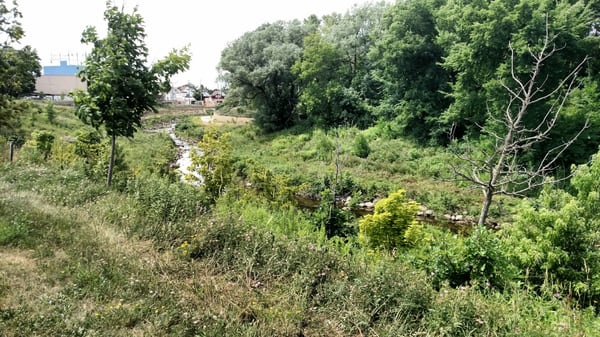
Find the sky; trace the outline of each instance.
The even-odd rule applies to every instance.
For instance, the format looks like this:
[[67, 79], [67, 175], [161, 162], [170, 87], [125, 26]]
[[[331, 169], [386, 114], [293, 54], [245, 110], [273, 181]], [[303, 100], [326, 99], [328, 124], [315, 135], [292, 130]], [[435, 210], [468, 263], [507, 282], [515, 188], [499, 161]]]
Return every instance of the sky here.
[[[124, 4], [125, 11], [131, 14], [131, 9], [136, 5], [145, 22], [146, 44], [149, 50], [149, 62], [156, 62], [168, 54], [171, 50], [189, 46], [192, 56], [189, 71], [175, 76], [172, 81], [175, 86], [190, 83], [196, 85], [203, 84], [211, 88], [219, 88], [217, 67], [222, 49], [245, 33], [258, 28], [261, 24], [281, 20], [303, 19], [313, 14], [320, 16], [334, 12], [344, 14], [355, 5], [373, 2], [369, 0], [220, 0], [215, 1], [197, 0], [114, 0], [120, 8]], [[106, 23], [103, 18], [107, 0], [17, 0], [19, 9], [24, 17], [20, 20], [26, 35], [21, 41], [21, 45], [29, 45], [36, 49], [41, 60], [41, 65], [57, 65], [60, 59], [67, 60], [71, 64], [82, 64], [85, 53], [91, 50], [80, 42], [83, 30], [88, 26], [95, 26], [100, 34], [106, 31]]]

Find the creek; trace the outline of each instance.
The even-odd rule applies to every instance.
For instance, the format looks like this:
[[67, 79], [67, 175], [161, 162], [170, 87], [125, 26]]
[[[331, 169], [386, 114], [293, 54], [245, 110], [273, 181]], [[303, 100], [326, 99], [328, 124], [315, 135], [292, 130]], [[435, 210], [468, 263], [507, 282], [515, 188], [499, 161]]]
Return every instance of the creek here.
[[[175, 165], [182, 181], [193, 184], [197, 186], [202, 184], [203, 180], [202, 176], [195, 170], [190, 170], [192, 167], [192, 154], [194, 151], [199, 155], [201, 155], [201, 151], [195, 146], [193, 146], [188, 142], [178, 137], [175, 133], [175, 128], [176, 124], [174, 122], [167, 130], [170, 137], [174, 142], [178, 150], [178, 158]], [[193, 181], [187, 178], [190, 175], [196, 178]]]

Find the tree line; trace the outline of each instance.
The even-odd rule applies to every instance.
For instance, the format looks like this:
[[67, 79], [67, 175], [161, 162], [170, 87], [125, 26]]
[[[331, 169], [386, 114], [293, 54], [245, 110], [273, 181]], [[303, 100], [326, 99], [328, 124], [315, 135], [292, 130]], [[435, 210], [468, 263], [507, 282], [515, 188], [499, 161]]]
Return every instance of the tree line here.
[[[558, 164], [567, 169], [571, 164], [586, 162], [598, 148], [600, 133], [598, 112], [599, 50], [598, 22], [600, 5], [599, 1], [509, 0], [407, 0], [389, 4], [382, 2], [356, 6], [344, 14], [335, 13], [321, 17], [311, 16], [301, 21], [281, 21], [264, 24], [234, 41], [223, 50], [219, 66], [228, 85], [229, 104], [244, 104], [254, 108], [256, 124], [267, 133], [300, 124], [328, 128], [347, 124], [364, 128], [381, 122], [388, 127], [392, 136], [408, 136], [424, 144], [449, 145], [453, 140], [482, 139], [483, 130], [500, 130], [508, 103], [519, 88], [516, 79], [529, 77], [537, 53], [544, 47], [545, 39], [551, 38], [553, 54], [540, 65], [536, 84], [541, 90], [569, 90], [569, 97], [562, 108], [555, 126], [522, 160], [538, 163], [547, 152], [563, 143], [565, 138], [577, 133], [589, 121], [588, 125], [569, 150], [562, 154]], [[522, 127], [534, 127], [541, 117], [557, 104], [556, 96], [530, 105]], [[577, 68], [576, 80], [570, 90], [562, 87], [563, 80], [569, 76]]]

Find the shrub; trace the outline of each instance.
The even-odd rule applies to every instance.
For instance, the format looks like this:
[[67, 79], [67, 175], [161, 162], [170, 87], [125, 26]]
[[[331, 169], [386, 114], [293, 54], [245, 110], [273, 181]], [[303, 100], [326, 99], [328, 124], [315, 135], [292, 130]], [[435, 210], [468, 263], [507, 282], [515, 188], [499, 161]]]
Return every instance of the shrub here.
[[[527, 277], [527, 281], [539, 286], [550, 286], [554, 282], [558, 287], [558, 291], [570, 296], [572, 292], [580, 302], [589, 305], [600, 295], [600, 252], [598, 248], [599, 236], [597, 210], [589, 212], [585, 204], [581, 200], [561, 190], [546, 188], [537, 200], [524, 202], [519, 209], [517, 221], [505, 229], [505, 240], [511, 248], [511, 255], [514, 263], [519, 266]], [[591, 194], [598, 194], [593, 190]]]
[[141, 175], [129, 181], [126, 192], [136, 201], [135, 212], [145, 221], [130, 229], [139, 236], [152, 239], [165, 245], [174, 244], [177, 239], [185, 235], [186, 229], [182, 227], [186, 222], [191, 222], [206, 209], [207, 202], [201, 190], [191, 185], [179, 182], [171, 183], [167, 177], [160, 177], [156, 175]]
[[202, 187], [208, 198], [214, 201], [221, 195], [232, 180], [233, 176], [233, 167], [232, 146], [229, 133], [220, 133], [214, 128], [206, 131], [203, 136], [202, 141], [197, 145], [202, 152], [200, 156], [196, 152], [192, 152], [192, 163], [193, 167], [197, 167], [198, 172], [203, 180]]
[[331, 238], [335, 236], [344, 237], [352, 237], [356, 235], [356, 229], [353, 224], [354, 217], [352, 213], [338, 207], [332, 199], [332, 191], [326, 188], [321, 194], [320, 199], [320, 203], [318, 209], [312, 213], [315, 222], [324, 227], [327, 237]]
[[50, 124], [54, 124], [56, 116], [56, 111], [54, 107], [54, 105], [51, 101], [49, 102], [48, 102], [45, 108], [45, 111], [47, 119]]
[[52, 150], [52, 146], [54, 141], [54, 135], [47, 131], [34, 131], [31, 135], [31, 139], [26, 142], [23, 147], [23, 156], [27, 161], [35, 163], [39, 163], [48, 159]]
[[516, 277], [514, 266], [510, 264], [506, 246], [497, 236], [494, 232], [482, 226], [478, 226], [472, 230], [467, 237], [452, 233], [446, 230], [428, 228], [421, 246], [420, 259], [419, 265], [428, 271], [433, 285], [438, 289], [444, 284], [454, 287], [473, 285], [482, 289], [495, 288], [503, 288]]
[[[84, 170], [87, 176], [96, 179], [103, 179], [107, 176], [108, 170], [108, 165], [110, 157], [110, 138], [103, 141], [98, 131], [91, 129], [82, 129], [77, 132], [75, 147], [75, 153], [84, 160]], [[122, 187], [126, 183], [127, 173], [127, 167], [121, 146], [117, 144], [115, 151], [115, 157], [113, 171], [113, 186]]]
[[382, 248], [390, 250], [395, 248], [407, 246], [411, 244], [406, 240], [405, 233], [409, 227], [418, 225], [416, 218], [418, 207], [417, 203], [406, 198], [404, 190], [400, 190], [379, 201], [375, 206], [374, 214], [366, 215], [359, 223], [359, 240], [366, 246], [372, 248]]
[[366, 138], [363, 134], [359, 133], [356, 137], [353, 143], [352, 152], [355, 155], [361, 158], [367, 158], [369, 155], [371, 150], [369, 146], [368, 142]]
[[319, 160], [326, 161], [331, 160], [333, 153], [335, 149], [335, 145], [333, 141], [331, 141], [325, 132], [319, 129], [314, 131], [312, 139], [313, 146], [317, 153], [317, 157]]

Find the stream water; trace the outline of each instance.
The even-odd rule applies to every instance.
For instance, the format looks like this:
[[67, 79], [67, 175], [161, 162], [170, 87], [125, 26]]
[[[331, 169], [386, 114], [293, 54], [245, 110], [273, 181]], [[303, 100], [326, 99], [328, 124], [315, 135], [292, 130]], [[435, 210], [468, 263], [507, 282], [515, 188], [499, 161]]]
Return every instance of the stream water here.
[[[177, 170], [179, 173], [182, 180], [186, 182], [194, 185], [198, 185], [202, 184], [203, 180], [202, 176], [195, 170], [193, 170], [192, 163], [192, 151], [195, 151], [198, 155], [202, 154], [198, 148], [179, 138], [177, 136], [175, 133], [175, 128], [176, 124], [172, 124], [168, 129], [168, 133], [171, 138], [174, 142], [178, 149], [178, 158], [176, 162]], [[190, 179], [188, 178], [191, 175], [197, 179]]]

